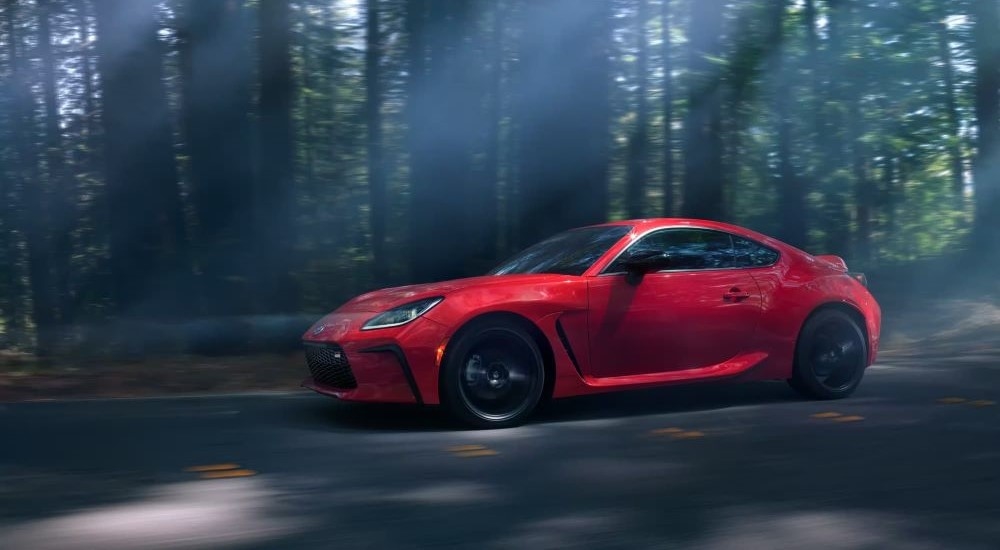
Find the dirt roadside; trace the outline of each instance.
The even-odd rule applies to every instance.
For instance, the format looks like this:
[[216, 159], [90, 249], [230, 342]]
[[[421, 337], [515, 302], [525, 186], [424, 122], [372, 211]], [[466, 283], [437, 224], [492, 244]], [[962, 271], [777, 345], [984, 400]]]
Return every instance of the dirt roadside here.
[[297, 389], [307, 374], [303, 355], [299, 352], [280, 355], [258, 355], [231, 357], [180, 356], [128, 362], [96, 363], [73, 366], [59, 364], [41, 365], [32, 362], [29, 358], [8, 356], [0, 360], [0, 402], [5, 402], [81, 398], [145, 397], [151, 396]]

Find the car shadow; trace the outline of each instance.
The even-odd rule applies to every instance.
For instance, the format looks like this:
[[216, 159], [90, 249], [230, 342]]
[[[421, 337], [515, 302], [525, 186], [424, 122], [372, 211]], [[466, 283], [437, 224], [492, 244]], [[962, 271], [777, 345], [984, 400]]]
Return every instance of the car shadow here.
[[741, 383], [713, 382], [636, 390], [632, 390], [554, 400], [546, 404], [537, 411], [531, 423], [542, 424], [702, 411], [715, 410], [744, 406], [799, 402], [804, 399], [783, 382], [749, 382]]
[[427, 432], [443, 432], [455, 430], [457, 426], [438, 407], [401, 404], [348, 402], [317, 396], [294, 410], [292, 421], [305, 427], [323, 430], [334, 429], [344, 431]]
[[[724, 409], [741, 406], [799, 402], [804, 400], [783, 382], [758, 382], [732, 383], [718, 382], [617, 392], [552, 400], [539, 407], [527, 424], [540, 425], [568, 422]], [[309, 401], [295, 411], [295, 421], [305, 426], [323, 430], [406, 432], [448, 432], [468, 429], [454, 421], [439, 407], [398, 404], [356, 403], [317, 398]]]

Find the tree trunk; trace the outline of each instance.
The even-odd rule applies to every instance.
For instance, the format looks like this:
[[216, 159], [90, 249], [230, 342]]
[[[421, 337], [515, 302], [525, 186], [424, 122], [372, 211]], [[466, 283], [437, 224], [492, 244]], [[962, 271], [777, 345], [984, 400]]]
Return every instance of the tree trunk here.
[[832, 254], [848, 255], [850, 245], [850, 222], [845, 201], [842, 194], [850, 181], [850, 162], [846, 153], [846, 143], [849, 138], [844, 137], [842, 129], [850, 124], [836, 108], [827, 113], [823, 106], [828, 102], [853, 104], [854, 100], [845, 93], [845, 83], [849, 81], [844, 61], [845, 56], [843, 34], [847, 16], [843, 0], [828, 0], [829, 9], [827, 27], [826, 68], [831, 75], [826, 83], [818, 79], [824, 90], [819, 95], [818, 140], [820, 151], [820, 162], [824, 179], [823, 193], [824, 212], [822, 225], [825, 235], [824, 252]]
[[406, 141], [409, 158], [409, 188], [410, 192], [409, 231], [409, 262], [411, 279], [422, 279], [431, 268], [425, 262], [424, 255], [432, 244], [422, 241], [424, 227], [420, 212], [433, 207], [433, 193], [429, 192], [430, 180], [426, 168], [426, 141], [423, 134], [426, 127], [424, 123], [427, 112], [427, 48], [425, 32], [427, 25], [427, 0], [406, 0], [405, 24], [407, 36], [407, 95], [406, 114], [407, 130]]
[[673, 72], [671, 34], [671, 0], [661, 0], [662, 51], [661, 55], [664, 75], [663, 86], [663, 175], [662, 188], [663, 192], [662, 215], [668, 217], [673, 215], [674, 205], [674, 140], [673, 136], [674, 106]]
[[294, 157], [292, 118], [293, 90], [290, 43], [290, 11], [289, 0], [261, 0], [259, 7], [259, 67], [260, 85], [258, 111], [259, 119], [257, 190], [255, 195], [257, 240], [260, 245], [258, 257], [257, 297], [262, 311], [273, 313], [295, 310], [297, 306], [290, 271], [294, 265], [295, 222], [292, 210]]
[[691, 73], [688, 95], [688, 111], [685, 118], [684, 141], [684, 198], [683, 209], [685, 217], [720, 219], [724, 217], [723, 193], [721, 125], [724, 90], [720, 69], [713, 67], [710, 58], [722, 56], [722, 30], [726, 3], [721, 0], [700, 0], [693, 4], [690, 25], [689, 66]]
[[943, 62], [942, 72], [949, 137], [948, 148], [951, 163], [952, 189], [961, 204], [964, 184], [964, 161], [961, 151], [961, 137], [959, 131], [959, 119], [954, 78], [954, 69], [948, 29], [946, 24], [942, 22], [938, 24], [938, 43], [940, 55]]
[[103, 0], [95, 3], [98, 27], [98, 58], [101, 78], [105, 148], [106, 181], [110, 224], [110, 263], [116, 310], [119, 315], [158, 316], [179, 313], [180, 297], [169, 283], [185, 277], [187, 269], [178, 260], [178, 250], [183, 247], [184, 231], [173, 147], [173, 127], [164, 84], [155, 0]]
[[816, 0], [805, 0], [803, 21], [806, 32], [806, 43], [807, 47], [806, 64], [809, 69], [809, 84], [815, 102], [809, 107], [813, 110], [813, 130], [818, 140], [824, 134], [824, 117], [825, 107], [823, 81], [821, 77], [822, 63], [819, 53], [819, 42], [817, 30], [817, 17]]
[[610, 141], [609, 55], [611, 4], [608, 0], [553, 0], [542, 2], [532, 2], [525, 6], [523, 40], [521, 47], [522, 68], [519, 77], [518, 101], [520, 170], [518, 203], [519, 245], [523, 247], [562, 230], [606, 220], [608, 199], [607, 183]]
[[[426, 70], [426, 76], [413, 75], [417, 96], [412, 98], [411, 153], [415, 167], [412, 179], [410, 253], [412, 276], [417, 282], [466, 276], [478, 271], [477, 266], [468, 260], [476, 255], [478, 247], [479, 225], [482, 213], [476, 206], [481, 190], [473, 176], [472, 146], [481, 134], [476, 122], [480, 115], [473, 79], [475, 72], [468, 28], [471, 23], [469, 7], [466, 3], [433, 2], [428, 4], [429, 23], [436, 31], [427, 35], [427, 61], [415, 65]], [[414, 46], [423, 43], [423, 37], [415, 36]]]
[[51, 250], [54, 295], [53, 310], [58, 311], [60, 321], [64, 323], [71, 318], [72, 301], [69, 288], [70, 274], [70, 259], [72, 255], [72, 232], [76, 225], [76, 216], [73, 199], [75, 190], [66, 169], [59, 111], [57, 105], [56, 72], [52, 46], [50, 22], [52, 15], [51, 0], [38, 0], [38, 25], [39, 55], [42, 61], [43, 93], [45, 116], [45, 131], [47, 179], [52, 187], [51, 200], [51, 225], [52, 237]]
[[[503, 228], [504, 252], [508, 255], [514, 254], [520, 247], [520, 192], [523, 176], [524, 164], [521, 159], [523, 126], [520, 106], [526, 104], [525, 86], [520, 85], [523, 79], [525, 66], [521, 61], [527, 45], [520, 35], [512, 35], [507, 47], [510, 52], [510, 60], [506, 71], [507, 113], [509, 122], [504, 141], [504, 153], [505, 181], [503, 192], [504, 209]], [[526, 10], [520, 9], [524, 4], [523, 0], [504, 0], [512, 2], [507, 14], [507, 28], [525, 29], [528, 16]]]
[[316, 189], [315, 123], [317, 115], [311, 92], [315, 89], [315, 78], [319, 68], [313, 66], [314, 59], [309, 34], [311, 30], [310, 25], [314, 15], [306, 9], [301, 9], [298, 14], [303, 30], [299, 36], [298, 45], [301, 57], [300, 64], [300, 87], [307, 92], [299, 95], [301, 109], [300, 130], [303, 135], [301, 147], [304, 160], [304, 179], [302, 187], [312, 194]]
[[5, 343], [15, 345], [25, 343], [24, 325], [25, 299], [24, 277], [21, 267], [23, 263], [22, 245], [24, 218], [20, 194], [22, 173], [19, 155], [19, 135], [21, 128], [22, 109], [24, 86], [21, 81], [19, 39], [17, 31], [17, 0], [7, 0], [5, 4], [7, 64], [8, 85], [0, 88], [0, 97], [4, 100], [5, 108], [0, 110], [0, 137], [4, 138], [7, 153], [0, 171], [0, 227], [3, 248], [0, 269], [2, 276], [2, 301]]
[[792, 76], [784, 61], [785, 45], [783, 29], [787, 7], [787, 0], [772, 0], [770, 5], [769, 22], [769, 37], [766, 42], [772, 47], [770, 58], [770, 73], [773, 77], [772, 96], [772, 110], [776, 127], [778, 170], [777, 178], [778, 204], [777, 210], [781, 220], [779, 232], [780, 238], [788, 243], [801, 248], [806, 246], [807, 231], [804, 193], [792, 160], [792, 147], [791, 124], [786, 88], [790, 82]]
[[36, 107], [32, 94], [32, 86], [20, 47], [24, 41], [17, 32], [18, 4], [15, 0], [8, 0], [6, 6], [9, 19], [10, 55], [12, 68], [11, 76], [14, 116], [12, 127], [16, 156], [14, 184], [22, 191], [24, 214], [22, 228], [27, 242], [29, 286], [32, 304], [32, 315], [36, 338], [36, 356], [47, 356], [52, 350], [54, 339], [53, 324], [55, 319], [51, 268], [51, 263], [49, 211], [46, 207], [46, 194], [40, 175], [33, 131], [35, 125]]
[[[845, 76], [847, 82], [851, 83], [851, 98], [847, 108], [849, 140], [851, 151], [851, 168], [853, 179], [853, 192], [855, 203], [856, 232], [854, 240], [857, 259], [864, 263], [872, 261], [872, 213], [874, 205], [874, 183], [869, 180], [866, 160], [870, 155], [869, 148], [864, 142], [865, 122], [861, 104], [867, 92], [868, 72], [869, 66], [864, 57], [851, 56], [847, 61]], [[853, 3], [848, 7], [849, 13], [847, 21], [854, 34], [850, 37], [857, 42], [856, 46], [859, 51], [864, 48], [864, 32], [861, 26], [863, 4]]]
[[977, 152], [974, 165], [975, 203], [976, 207], [975, 230], [977, 245], [972, 249], [981, 255], [985, 252], [984, 246], [994, 251], [1000, 248], [996, 238], [1000, 233], [1000, 222], [997, 214], [1000, 210], [1000, 141], [1000, 70], [1000, 18], [997, 0], [973, 0], [973, 51], [976, 73], [974, 102], [977, 128]]
[[[338, 82], [339, 68], [342, 63], [336, 42], [327, 46], [324, 52], [322, 69], [329, 77], [326, 89], [330, 97], [326, 107], [330, 111], [328, 129], [326, 136], [326, 154], [331, 167], [329, 181], [315, 182], [314, 192], [318, 194], [324, 189], [331, 187], [338, 190], [345, 189], [345, 171], [341, 158], [341, 151], [347, 147], [341, 147], [342, 134], [342, 119], [339, 109], [343, 102], [341, 98], [341, 87]], [[343, 232], [338, 225], [343, 218], [337, 215], [323, 201], [316, 201], [310, 213], [319, 223], [317, 228], [325, 233], [334, 247], [340, 247]], [[334, 30], [339, 21], [336, 6], [328, 6], [323, 23]]]
[[486, 50], [490, 61], [485, 77], [487, 84], [487, 98], [488, 102], [485, 117], [486, 129], [484, 162], [483, 201], [484, 210], [483, 257], [490, 260], [495, 259], [499, 236], [499, 219], [500, 147], [500, 135], [501, 107], [503, 99], [502, 79], [503, 73], [503, 37], [505, 21], [505, 1], [499, 0], [494, 3], [490, 41]]
[[376, 284], [384, 282], [386, 278], [386, 265], [385, 248], [387, 217], [387, 193], [383, 149], [381, 72], [379, 66], [382, 59], [378, 0], [367, 0], [365, 73], [366, 93], [367, 147], [368, 178], [370, 201], [370, 221], [372, 249], [373, 275]]
[[90, 0], [79, 0], [77, 15], [81, 36], [80, 41], [82, 49], [81, 58], [81, 74], [83, 82], [84, 129], [88, 144], [89, 156], [93, 155], [97, 145], [93, 138], [96, 134], [95, 129], [95, 103], [93, 66], [92, 53], [90, 43], [90, 20], [88, 16]]
[[648, 106], [647, 102], [648, 44], [646, 28], [648, 17], [648, 0], [638, 0], [638, 5], [636, 26], [638, 37], [637, 50], [636, 77], [637, 81], [636, 98], [637, 109], [635, 126], [630, 139], [626, 206], [629, 218], [643, 218], [646, 182], [648, 167]]
[[[895, 158], [890, 144], [887, 140], [883, 145], [882, 155], [882, 186], [884, 191], [886, 216], [886, 233], [893, 236], [897, 227], [897, 205], [903, 204], [904, 197], [899, 196], [899, 190], [896, 184], [896, 179]], [[887, 120], [892, 120], [892, 118], [887, 118]]]
[[250, 55], [250, 26], [245, 8], [240, 1], [225, 2], [218, 0], [187, 0], [182, 15], [182, 66], [184, 135], [190, 160], [193, 200], [197, 222], [195, 257], [198, 266], [203, 313], [213, 316], [250, 313], [251, 294], [246, 282], [255, 270], [248, 240], [252, 235], [252, 193], [246, 191], [253, 177], [250, 137], [251, 127], [249, 119], [252, 66]]
[[[460, 260], [467, 252], [464, 247], [466, 227], [454, 232], [457, 218], [455, 210], [467, 207], [461, 197], [465, 190], [458, 187], [469, 183], [456, 180], [455, 163], [462, 147], [457, 140], [465, 137], [452, 119], [457, 98], [465, 90], [457, 90], [454, 82], [445, 82], [445, 73], [448, 69], [449, 45], [457, 33], [455, 26], [447, 23], [450, 7], [444, 3], [411, 1], [408, 24], [412, 25], [410, 50], [411, 86], [410, 154], [412, 161], [410, 223], [410, 256], [411, 278], [419, 282], [450, 278], [457, 275]], [[447, 242], [448, 251], [442, 250], [442, 242]]]

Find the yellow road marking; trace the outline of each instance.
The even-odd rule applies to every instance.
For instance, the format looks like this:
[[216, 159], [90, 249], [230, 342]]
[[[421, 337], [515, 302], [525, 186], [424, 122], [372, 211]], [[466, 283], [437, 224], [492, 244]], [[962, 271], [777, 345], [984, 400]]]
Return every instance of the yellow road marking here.
[[664, 428], [652, 430], [651, 433], [655, 435], [671, 434], [675, 434], [685, 432], [682, 429], [674, 427]]
[[188, 472], [208, 472], [228, 470], [234, 470], [239, 468], [239, 464], [226, 463], [222, 464], [218, 464], [194, 466], [184, 469]]
[[235, 469], [237, 470], [213, 471], [203, 473], [201, 477], [205, 479], [219, 479], [224, 478], [247, 477], [256, 475], [256, 471], [245, 469]]
[[936, 400], [938, 403], [947, 404], [953, 404], [962, 403], [966, 401], [966, 399], [961, 397], [947, 397]]
[[455, 454], [458, 456], [464, 458], [470, 458], [490, 456], [494, 456], [500, 454], [497, 451], [489, 449], [483, 449], [479, 450], [474, 450], [459, 452]]
[[969, 402], [970, 405], [978, 407], [982, 407], [994, 405], [997, 403], [991, 400], [977, 400]]
[[453, 446], [448, 448], [449, 451], [454, 452], [465, 452], [470, 451], [483, 450], [487, 448], [482, 445], [459, 445], [457, 446]]
[[494, 456], [499, 454], [499, 452], [488, 448], [483, 445], [471, 444], [473, 445], [460, 445], [448, 447], [447, 450], [463, 458], [470, 458], [490, 456]]
[[844, 416], [832, 419], [837, 422], [854, 422], [864, 420], [864, 416], [851, 415], [853, 416]]
[[830, 418], [834, 418], [844, 416], [838, 412], [834, 412], [827, 412], [817, 413], [810, 416], [813, 418], [821, 419]]
[[670, 427], [668, 428], [663, 428], [651, 430], [650, 434], [657, 436], [667, 435], [675, 439], [692, 439], [706, 436], [704, 432], [693, 430], [686, 430], [675, 427]]

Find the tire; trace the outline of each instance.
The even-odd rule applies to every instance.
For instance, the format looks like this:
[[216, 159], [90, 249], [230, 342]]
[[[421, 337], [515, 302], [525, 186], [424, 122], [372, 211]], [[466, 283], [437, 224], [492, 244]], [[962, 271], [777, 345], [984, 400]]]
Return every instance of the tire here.
[[443, 406], [453, 418], [466, 426], [478, 429], [508, 428], [523, 424], [539, 404], [545, 385], [545, 368], [542, 355], [534, 339], [519, 323], [508, 320], [494, 320], [472, 325], [463, 331], [446, 357], [441, 372], [441, 393]]
[[810, 317], [801, 330], [796, 347], [793, 375], [788, 381], [789, 385], [801, 394], [812, 399], [829, 400], [846, 398], [854, 393], [864, 376], [868, 357], [868, 344], [864, 332], [853, 317], [841, 310], [825, 309]]

